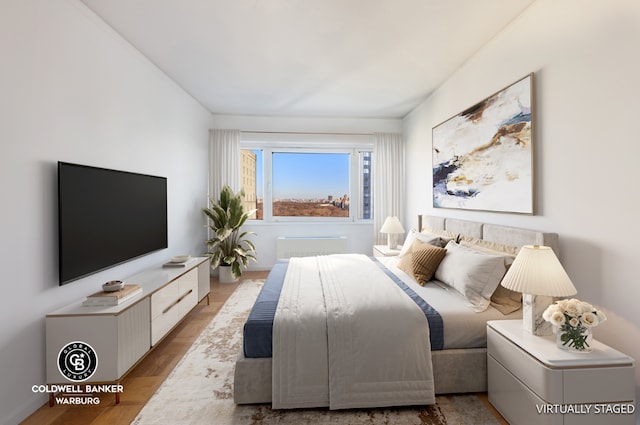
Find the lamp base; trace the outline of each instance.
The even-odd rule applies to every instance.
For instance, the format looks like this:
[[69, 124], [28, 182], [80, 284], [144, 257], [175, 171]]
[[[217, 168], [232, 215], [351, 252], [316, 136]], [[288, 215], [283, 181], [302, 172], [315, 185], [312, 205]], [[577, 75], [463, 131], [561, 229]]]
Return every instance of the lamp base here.
[[391, 250], [396, 249], [397, 245], [395, 242], [395, 235], [388, 233], [387, 236], [387, 241], [388, 249]]
[[550, 296], [545, 296], [529, 294], [523, 294], [522, 298], [523, 308], [523, 328], [527, 331], [534, 335], [543, 336], [552, 334], [552, 329], [551, 324], [543, 319], [542, 315], [546, 308], [554, 302], [554, 298]]

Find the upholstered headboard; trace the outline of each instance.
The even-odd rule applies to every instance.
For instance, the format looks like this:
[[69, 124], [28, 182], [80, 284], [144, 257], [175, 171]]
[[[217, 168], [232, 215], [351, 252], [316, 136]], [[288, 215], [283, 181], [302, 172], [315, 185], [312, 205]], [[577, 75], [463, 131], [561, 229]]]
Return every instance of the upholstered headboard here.
[[436, 230], [445, 230], [463, 235], [511, 246], [520, 247], [524, 245], [542, 245], [551, 247], [559, 257], [559, 243], [557, 234], [500, 225], [483, 223], [457, 219], [425, 215], [418, 215], [418, 228], [421, 230], [428, 227]]

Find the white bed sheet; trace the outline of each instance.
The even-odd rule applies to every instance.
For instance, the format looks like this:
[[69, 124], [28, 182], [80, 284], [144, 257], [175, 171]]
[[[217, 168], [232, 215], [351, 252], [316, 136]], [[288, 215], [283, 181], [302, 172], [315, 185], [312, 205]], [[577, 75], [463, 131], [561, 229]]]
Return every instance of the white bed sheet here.
[[473, 312], [468, 301], [456, 290], [436, 280], [432, 280], [423, 286], [419, 285], [411, 276], [396, 267], [400, 257], [376, 257], [379, 261], [387, 267], [430, 305], [439, 312], [443, 320], [444, 340], [443, 349], [486, 348], [486, 322], [490, 320], [499, 320], [518, 319], [522, 318], [522, 309], [507, 315], [503, 314], [492, 306], [483, 312]]

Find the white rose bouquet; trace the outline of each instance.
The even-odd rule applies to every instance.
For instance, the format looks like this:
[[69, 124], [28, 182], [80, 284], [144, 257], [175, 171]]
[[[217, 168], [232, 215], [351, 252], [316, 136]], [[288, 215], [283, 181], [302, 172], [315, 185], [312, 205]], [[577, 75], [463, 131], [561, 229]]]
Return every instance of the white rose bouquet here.
[[589, 348], [587, 330], [607, 320], [605, 314], [590, 304], [576, 299], [564, 299], [556, 302], [548, 307], [543, 314], [543, 318], [557, 328], [560, 335], [560, 340], [564, 346], [571, 347], [579, 351], [583, 351]]

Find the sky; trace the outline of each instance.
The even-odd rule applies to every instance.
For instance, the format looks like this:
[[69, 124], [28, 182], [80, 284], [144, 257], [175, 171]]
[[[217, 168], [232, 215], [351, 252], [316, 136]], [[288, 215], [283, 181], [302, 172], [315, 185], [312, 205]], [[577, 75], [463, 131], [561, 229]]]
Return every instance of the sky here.
[[[335, 198], [349, 193], [349, 153], [290, 153], [279, 152], [272, 155], [272, 170], [273, 198], [300, 199], [310, 198], [315, 199], [326, 199], [330, 194]], [[257, 155], [257, 198], [263, 198], [263, 170], [262, 151], [254, 150]]]

